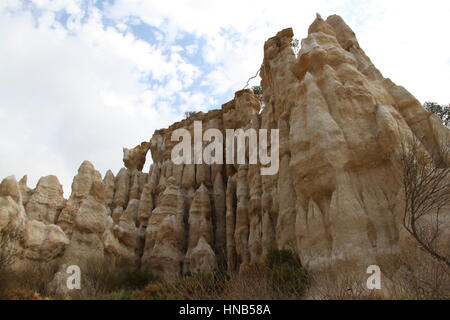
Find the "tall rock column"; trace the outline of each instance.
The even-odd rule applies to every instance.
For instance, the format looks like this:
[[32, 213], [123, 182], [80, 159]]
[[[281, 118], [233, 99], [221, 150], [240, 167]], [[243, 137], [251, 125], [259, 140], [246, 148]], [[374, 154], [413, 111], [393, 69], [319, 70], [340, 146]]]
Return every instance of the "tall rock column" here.
[[211, 204], [207, 188], [202, 184], [196, 192], [189, 213], [189, 229], [187, 253], [185, 258], [184, 269], [185, 273], [198, 273], [209, 272], [217, 268], [217, 260], [214, 252], [212, 248], [213, 242], [213, 228], [211, 218]]

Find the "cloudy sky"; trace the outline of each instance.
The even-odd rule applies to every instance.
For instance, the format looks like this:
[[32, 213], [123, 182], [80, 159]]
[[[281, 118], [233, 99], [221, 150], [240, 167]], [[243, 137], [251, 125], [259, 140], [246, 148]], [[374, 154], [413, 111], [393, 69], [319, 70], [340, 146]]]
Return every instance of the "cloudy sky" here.
[[243, 87], [247, 79], [257, 71], [262, 61], [264, 41], [283, 28], [293, 27], [297, 39], [305, 38], [307, 29], [318, 11], [324, 18], [331, 14], [340, 14], [355, 31], [362, 47], [385, 76], [406, 87], [421, 101], [431, 100], [443, 103], [450, 103], [449, 81], [450, 63], [448, 32], [450, 28], [450, 1], [380, 0], [275, 0], [178, 0], [174, 1], [138, 0], [0, 0], [0, 178], [13, 174], [18, 178], [27, 173], [32, 188], [41, 176], [54, 174], [58, 176], [68, 197], [72, 179], [82, 161], [89, 160], [104, 174], [108, 168], [116, 173], [122, 165], [122, 147], [131, 147], [149, 139], [154, 131], [182, 118], [185, 111], [203, 111], [218, 107], [233, 97], [233, 92]]

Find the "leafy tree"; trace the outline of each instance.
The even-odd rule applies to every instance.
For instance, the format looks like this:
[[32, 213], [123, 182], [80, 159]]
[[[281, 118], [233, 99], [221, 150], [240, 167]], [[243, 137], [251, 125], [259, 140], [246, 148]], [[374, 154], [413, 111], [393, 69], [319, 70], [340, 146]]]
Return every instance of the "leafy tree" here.
[[438, 103], [432, 102], [427, 102], [424, 104], [424, 108], [431, 112], [432, 112], [438, 116], [442, 121], [445, 126], [450, 126], [450, 105], [439, 105]]
[[263, 95], [263, 90], [261, 86], [253, 86], [252, 89], [255, 94], [259, 96], [262, 95]]
[[311, 278], [309, 273], [306, 269], [302, 267], [301, 262], [293, 252], [289, 250], [282, 250], [270, 249], [266, 257], [267, 275], [267, 279], [273, 290], [284, 296], [288, 295], [301, 296], [304, 294], [311, 283]]
[[254, 93], [258, 98], [260, 102], [261, 108], [264, 108], [265, 104], [264, 105], [263, 94], [263, 90], [261, 86], [254, 86], [253, 85], [252, 90]]
[[185, 119], [187, 119], [196, 113], [197, 112], [192, 111], [188, 111], [186, 112], [185, 113]]

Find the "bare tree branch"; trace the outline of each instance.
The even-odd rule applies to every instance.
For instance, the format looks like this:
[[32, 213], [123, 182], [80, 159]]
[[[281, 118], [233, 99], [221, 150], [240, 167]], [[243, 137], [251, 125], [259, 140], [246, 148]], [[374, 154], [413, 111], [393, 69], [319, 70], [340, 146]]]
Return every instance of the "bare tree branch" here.
[[250, 81], [258, 77], [259, 73], [260, 73], [260, 69], [258, 69], [258, 70], [254, 76], [248, 79], [246, 84], [244, 88], [243, 87], [243, 91], [245, 88], [246, 90], [249, 85]]
[[[421, 249], [429, 253], [430, 255], [450, 268], [450, 255], [446, 254], [439, 248], [437, 243], [442, 231], [441, 219], [443, 213], [448, 215], [450, 208], [450, 168], [447, 164], [442, 167], [435, 164], [429, 155], [422, 149], [419, 141], [415, 137], [403, 147], [400, 159], [401, 161], [403, 173], [403, 184], [406, 203], [403, 219], [403, 225], [405, 228], [419, 244]], [[443, 144], [440, 149], [440, 153], [443, 159], [449, 159], [449, 148], [448, 144]], [[447, 210], [442, 213], [442, 209]]]

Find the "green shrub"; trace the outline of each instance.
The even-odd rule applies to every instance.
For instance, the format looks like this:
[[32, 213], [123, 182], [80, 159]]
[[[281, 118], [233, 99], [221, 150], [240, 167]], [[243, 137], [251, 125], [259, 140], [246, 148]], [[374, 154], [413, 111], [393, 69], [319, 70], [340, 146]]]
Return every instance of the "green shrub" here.
[[298, 258], [294, 255], [292, 251], [288, 250], [281, 250], [271, 249], [268, 253], [266, 259], [266, 264], [269, 269], [276, 268], [277, 266], [286, 265], [284, 264], [291, 266], [295, 268], [300, 268], [301, 264]]
[[144, 288], [147, 285], [151, 282], [156, 280], [156, 279], [151, 273], [146, 270], [145, 270], [134, 269], [129, 271], [125, 271], [122, 276], [123, 276], [122, 281], [122, 287], [126, 289], [132, 290], [136, 290]]
[[254, 86], [253, 85], [252, 90], [254, 93], [254, 94], [259, 95], [263, 95], [263, 90], [261, 86]]
[[270, 250], [266, 257], [267, 275], [267, 280], [270, 286], [276, 295], [283, 296], [283, 297], [288, 296], [299, 297], [303, 296], [311, 281], [311, 278], [307, 270], [303, 268], [298, 258], [289, 250]]

